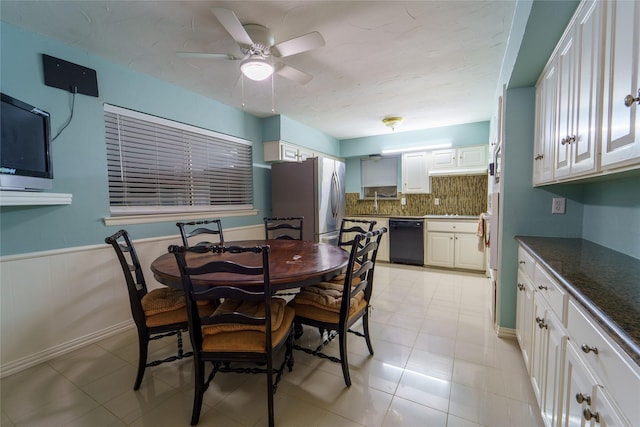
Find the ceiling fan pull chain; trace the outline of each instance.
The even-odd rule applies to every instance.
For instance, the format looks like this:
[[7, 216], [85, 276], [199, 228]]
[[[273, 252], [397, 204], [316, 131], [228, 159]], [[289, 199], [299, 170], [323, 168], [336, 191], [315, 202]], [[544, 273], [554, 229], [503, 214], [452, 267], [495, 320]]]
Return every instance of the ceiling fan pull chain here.
[[241, 103], [242, 109], [245, 109], [245, 105], [244, 86], [244, 76], [241, 72], [240, 80], [241, 78], [241, 87], [242, 101]]
[[274, 80], [274, 74], [271, 74], [271, 83], [272, 107], [271, 109], [272, 113], [275, 113], [275, 99]]

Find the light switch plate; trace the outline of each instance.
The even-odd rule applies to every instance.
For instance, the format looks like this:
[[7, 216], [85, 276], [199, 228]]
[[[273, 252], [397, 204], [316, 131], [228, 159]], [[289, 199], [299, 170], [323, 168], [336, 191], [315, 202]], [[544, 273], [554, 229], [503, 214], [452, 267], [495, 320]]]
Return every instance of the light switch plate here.
[[553, 198], [552, 205], [552, 214], [564, 214], [565, 212], [565, 207], [566, 199], [564, 198]]
[[406, 205], [406, 198], [402, 197], [401, 200], [401, 205], [404, 206]]

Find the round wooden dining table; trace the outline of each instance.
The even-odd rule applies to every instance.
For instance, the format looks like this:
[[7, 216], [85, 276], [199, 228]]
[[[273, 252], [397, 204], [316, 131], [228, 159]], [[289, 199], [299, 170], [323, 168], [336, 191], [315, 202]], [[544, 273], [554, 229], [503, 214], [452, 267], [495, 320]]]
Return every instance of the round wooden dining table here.
[[[256, 246], [269, 245], [270, 249], [269, 258], [269, 268], [270, 278], [273, 290], [280, 290], [312, 285], [324, 281], [329, 280], [345, 271], [349, 256], [348, 252], [341, 248], [329, 244], [295, 240], [249, 240], [243, 241], [225, 242], [225, 246]], [[180, 274], [175, 256], [169, 252], [155, 259], [151, 265], [151, 269], [157, 281], [170, 287], [181, 289], [182, 285]], [[252, 253], [239, 253], [235, 254], [227, 252], [222, 254], [206, 253], [188, 253], [186, 255], [187, 265], [194, 267], [216, 260], [232, 259], [237, 262], [246, 265], [260, 265], [262, 261], [261, 255]], [[255, 277], [230, 274], [225, 272], [215, 274], [192, 277], [193, 284], [212, 286], [233, 284], [237, 286], [255, 286], [261, 284], [260, 276]]]

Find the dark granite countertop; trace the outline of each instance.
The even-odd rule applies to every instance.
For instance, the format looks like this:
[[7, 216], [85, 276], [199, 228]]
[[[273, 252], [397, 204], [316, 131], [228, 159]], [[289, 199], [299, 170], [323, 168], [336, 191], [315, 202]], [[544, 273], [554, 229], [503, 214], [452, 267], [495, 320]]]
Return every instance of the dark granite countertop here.
[[571, 296], [581, 304], [629, 355], [640, 366], [640, 260], [583, 239], [575, 238], [560, 238], [516, 236], [516, 240], [522, 244], [567, 290]]

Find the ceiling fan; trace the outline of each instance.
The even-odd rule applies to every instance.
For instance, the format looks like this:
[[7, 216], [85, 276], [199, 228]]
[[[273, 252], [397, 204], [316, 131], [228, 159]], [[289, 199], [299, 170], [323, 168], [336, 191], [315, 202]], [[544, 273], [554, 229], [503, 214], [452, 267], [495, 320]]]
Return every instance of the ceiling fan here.
[[188, 58], [241, 60], [240, 68], [243, 75], [250, 79], [258, 81], [263, 80], [275, 73], [300, 84], [306, 84], [314, 77], [310, 74], [280, 62], [273, 62], [272, 57], [283, 58], [324, 46], [325, 42], [321, 34], [317, 32], [313, 32], [285, 41], [275, 44], [274, 36], [270, 29], [258, 24], [242, 24], [232, 10], [213, 7], [211, 11], [226, 30], [239, 45], [243, 56], [239, 57], [229, 53], [177, 52], [178, 56]]

